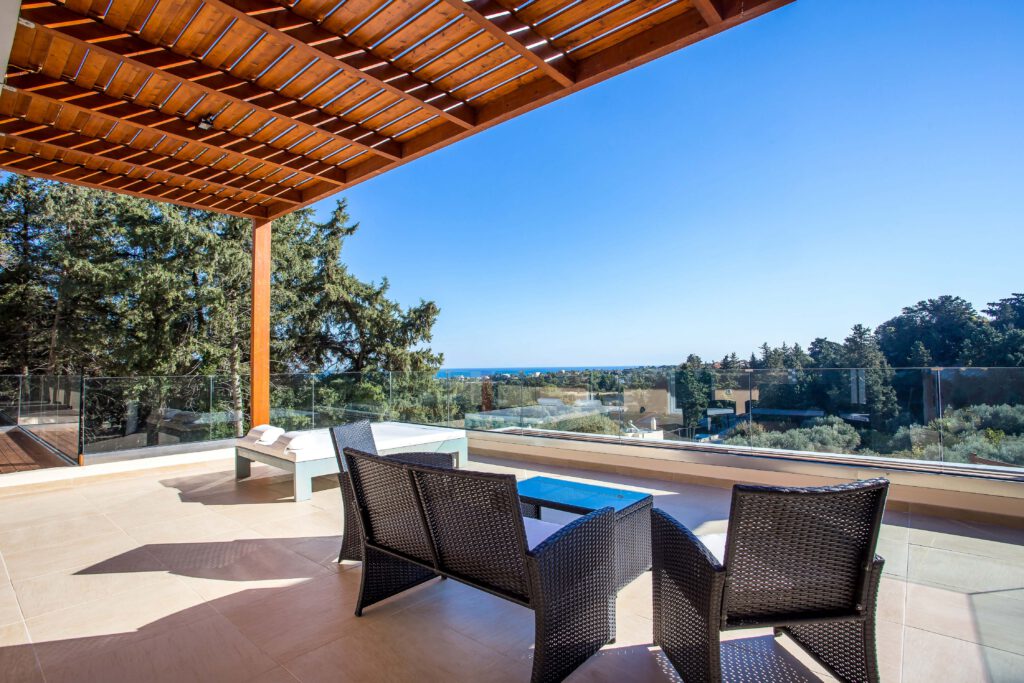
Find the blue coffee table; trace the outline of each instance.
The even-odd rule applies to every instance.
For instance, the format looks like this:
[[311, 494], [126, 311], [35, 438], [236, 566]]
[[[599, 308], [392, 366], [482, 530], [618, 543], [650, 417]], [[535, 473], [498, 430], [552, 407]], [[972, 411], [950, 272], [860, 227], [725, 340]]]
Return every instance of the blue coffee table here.
[[540, 476], [518, 482], [518, 490], [524, 516], [540, 519], [542, 507], [577, 514], [584, 514], [606, 507], [613, 507], [616, 515], [616, 546], [617, 588], [621, 589], [651, 567], [650, 516], [654, 498], [649, 494]]

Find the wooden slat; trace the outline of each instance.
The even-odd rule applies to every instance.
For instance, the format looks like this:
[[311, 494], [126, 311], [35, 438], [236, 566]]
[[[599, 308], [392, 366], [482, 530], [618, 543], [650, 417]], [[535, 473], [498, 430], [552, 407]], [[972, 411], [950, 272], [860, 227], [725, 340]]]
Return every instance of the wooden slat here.
[[[106, 191], [116, 191], [138, 197], [152, 200], [157, 198], [155, 192], [114, 188], [108, 184], [116, 179], [124, 180], [125, 176], [117, 176], [59, 162], [51, 162], [45, 165], [37, 159], [29, 162], [31, 158], [21, 154], [5, 151], [0, 153], [0, 169], [16, 173], [53, 181], [68, 182], [78, 185]], [[190, 192], [182, 190], [181, 199], [176, 196], [162, 198], [162, 200], [210, 212], [212, 201], [201, 196], [189, 199]], [[272, 205], [256, 207], [246, 205], [239, 209], [225, 209], [220, 212], [244, 217], [263, 216], [280, 209]], [[161, 190], [167, 189], [164, 185]]]
[[327, 30], [316, 23], [317, 13], [308, 3], [294, 3], [287, 0], [223, 0], [228, 4], [255, 17], [267, 25], [280, 30], [360, 72], [363, 76], [370, 73], [374, 79], [398, 91], [409, 101], [466, 128], [475, 124], [475, 111], [462, 100], [402, 69], [371, 51]]
[[[273, 122], [276, 131], [287, 127], [287, 118], [254, 104], [245, 102], [90, 44], [54, 30], [38, 26], [29, 29], [19, 24], [18, 34], [26, 33], [25, 44], [34, 37], [44, 49], [38, 56], [19, 49], [24, 43], [16, 37], [15, 48], [11, 54], [10, 63], [32, 71], [37, 70], [52, 78], [70, 81], [84, 89], [94, 89], [122, 98], [195, 125], [205, 118], [212, 118], [212, 129], [229, 134], [240, 142], [254, 137], [258, 143], [270, 149], [268, 155], [281, 160], [281, 164], [301, 171], [305, 162], [318, 162], [316, 157], [308, 158], [288, 150], [286, 141], [272, 139], [273, 131], [263, 134], [268, 122]], [[316, 171], [319, 176], [344, 182], [344, 171], [324, 163], [325, 171]], [[233, 127], [244, 119], [248, 125], [235, 131]], [[342, 146], [351, 146], [349, 141], [339, 138], [335, 141]], [[320, 130], [303, 124], [300, 132]], [[181, 110], [194, 106], [192, 112], [187, 115]], [[117, 74], [115, 78], [107, 78], [107, 71]]]
[[[545, 38], [537, 33], [527, 24], [517, 19], [511, 11], [493, 0], [442, 0], [462, 13], [481, 28], [561, 85], [568, 87], [575, 83], [575, 68], [571, 61]], [[529, 47], [536, 43], [541, 43], [535, 47]]]
[[712, 25], [721, 21], [723, 17], [714, 0], [692, 0], [693, 4], [708, 25]]
[[294, 121], [301, 121], [343, 138], [356, 139], [367, 144], [377, 141], [376, 150], [397, 159], [401, 153], [397, 143], [382, 138], [378, 132], [341, 119], [307, 102], [259, 87], [254, 83], [235, 76], [225, 69], [213, 67], [191, 57], [183, 51], [175, 52], [169, 49], [152, 45], [135, 36], [103, 23], [104, 18], [98, 16], [84, 17], [52, 2], [36, 2], [22, 8], [22, 15], [33, 22], [52, 28], [59, 28], [64, 33], [92, 43], [96, 43], [150, 66], [230, 94], [237, 99], [253, 102], [258, 100], [260, 105]]
[[[79, 149], [71, 149], [59, 145], [33, 140], [10, 134], [1, 134], [0, 147], [20, 154], [37, 156], [44, 161], [52, 161], [108, 174], [113, 178], [120, 176], [145, 180], [174, 188], [181, 188], [220, 199], [227, 197], [258, 206], [274, 197], [195, 178], [115, 159], [107, 158]], [[286, 210], [295, 204], [276, 199], [279, 208]]]
[[[228, 153], [244, 174], [267, 182], [282, 183], [288, 186], [297, 185], [303, 179], [309, 184], [322, 184], [321, 177], [338, 187], [346, 176], [332, 167], [300, 159], [293, 160], [277, 157], [268, 161], [269, 156], [278, 152], [274, 148], [220, 131], [202, 131], [174, 117], [96, 92], [85, 91], [74, 85], [40, 74], [23, 74], [8, 76], [8, 82], [21, 91], [44, 95], [57, 101], [72, 103], [85, 109], [161, 134], [171, 136], [181, 141], [191, 141]], [[284, 180], [290, 174], [293, 178]]]
[[[128, 155], [147, 154], [155, 158], [169, 160], [182, 175], [219, 182], [224, 185], [244, 189], [293, 202], [302, 201], [302, 192], [286, 184], [278, 184], [233, 173], [231, 169], [244, 161], [244, 157], [172, 135], [164, 134], [68, 103], [64, 103], [34, 93], [19, 91], [6, 85], [0, 93], [0, 112], [21, 123], [15, 126], [6, 121], [0, 121], [3, 132], [18, 134], [37, 140], [46, 140], [35, 135], [46, 135], [53, 138], [62, 134], [74, 134], [92, 141], [94, 147], [104, 147], [103, 156], [117, 150]], [[44, 128], [36, 133], [28, 133], [33, 122]], [[154, 168], [162, 168], [134, 158], [133, 163], [144, 164]], [[89, 134], [86, 130], [102, 131], [102, 138]], [[66, 137], [56, 144], [67, 147], [69, 142]]]
[[[308, 63], [313, 61], [363, 80], [369, 85], [382, 89], [394, 96], [412, 101], [432, 114], [440, 116], [464, 126], [472, 126], [472, 110], [462, 111], [447, 110], [408, 92], [377, 76], [374, 70], [363, 70], [331, 55], [318, 48], [288, 34], [261, 20], [263, 14], [257, 13], [266, 6], [255, 5], [252, 10], [255, 14], [251, 15], [235, 6], [249, 7], [249, 0], [232, 0], [232, 4], [218, 0], [201, 0], [204, 10], [230, 19], [233, 23], [233, 31], [240, 31], [243, 27], [267, 36], [261, 43], [261, 48], [267, 45], [290, 50], [289, 54]], [[144, 0], [157, 5], [172, 4], [176, 0]], [[73, 0], [77, 2], [94, 2], [99, 5], [107, 0]], [[147, 37], [144, 30], [140, 35]]]

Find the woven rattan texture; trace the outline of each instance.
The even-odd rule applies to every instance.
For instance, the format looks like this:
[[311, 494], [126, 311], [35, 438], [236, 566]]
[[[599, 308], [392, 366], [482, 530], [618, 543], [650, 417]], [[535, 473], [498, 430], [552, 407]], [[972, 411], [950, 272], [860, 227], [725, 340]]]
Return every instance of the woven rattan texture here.
[[875, 624], [877, 591], [884, 561], [874, 555], [888, 483], [884, 480], [871, 480], [838, 486], [801, 489], [735, 486], [723, 567], [694, 534], [664, 512], [655, 509], [652, 516], [654, 640], [687, 682], [721, 682], [719, 630], [755, 626], [776, 626], [776, 633], [786, 633], [841, 680], [859, 683], [878, 682]]
[[346, 470], [341, 453], [343, 448], [348, 447], [376, 455], [377, 451], [369, 419], [332, 427], [331, 434], [339, 469], [338, 475], [343, 509], [343, 530], [342, 545], [338, 561], [349, 560], [362, 560], [362, 540], [350, 475]]
[[350, 460], [353, 488], [358, 500], [363, 500], [363, 531], [376, 545], [416, 559], [426, 563], [433, 563], [433, 555], [424, 526], [416, 493], [410, 472], [401, 462], [391, 462], [388, 458], [369, 456]]
[[858, 610], [865, 567], [873, 557], [877, 526], [876, 512], [885, 494], [885, 486], [873, 481], [861, 485], [847, 485], [801, 490], [738, 486], [734, 488], [726, 555], [727, 590], [725, 610], [728, 623], [739, 624], [748, 619], [761, 620], [771, 617], [850, 614]]
[[602, 513], [594, 513], [576, 520], [539, 545], [529, 558], [531, 580], [535, 587], [535, 622], [537, 646], [534, 656], [534, 681], [560, 681], [605, 644], [615, 638], [615, 566], [614, 513], [609, 507]]
[[524, 561], [526, 550], [515, 479], [513, 475], [460, 472], [455, 475], [442, 471], [418, 471], [414, 473], [428, 524], [432, 533], [441, 567], [445, 572], [466, 577], [481, 585], [514, 595], [524, 601], [528, 600], [529, 592]]
[[395, 459], [378, 457], [345, 448], [343, 452], [363, 524], [363, 583], [356, 611], [357, 616], [367, 606], [439, 574], [488, 591], [535, 610], [536, 634], [532, 679], [535, 683], [560, 681], [614, 637], [615, 575], [615, 513], [610, 507], [589, 513], [558, 530], [532, 550], [527, 549], [521, 508], [514, 476], [460, 471], [399, 462]]

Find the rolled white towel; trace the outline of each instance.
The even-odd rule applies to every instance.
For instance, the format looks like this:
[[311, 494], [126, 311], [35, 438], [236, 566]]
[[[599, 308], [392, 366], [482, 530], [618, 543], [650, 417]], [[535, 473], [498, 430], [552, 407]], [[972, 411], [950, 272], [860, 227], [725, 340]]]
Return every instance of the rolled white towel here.
[[252, 427], [244, 438], [245, 441], [262, 445], [268, 445], [272, 444], [285, 433], [284, 429], [266, 424]]
[[311, 449], [324, 449], [328, 454], [333, 453], [333, 446], [328, 429], [320, 429], [318, 430], [294, 431], [285, 433], [279, 438], [278, 442], [287, 451], [294, 453]]

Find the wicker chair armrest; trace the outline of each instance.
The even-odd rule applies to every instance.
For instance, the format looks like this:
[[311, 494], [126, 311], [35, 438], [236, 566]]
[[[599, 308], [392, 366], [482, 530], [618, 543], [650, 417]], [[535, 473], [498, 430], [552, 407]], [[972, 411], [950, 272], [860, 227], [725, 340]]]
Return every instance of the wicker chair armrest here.
[[534, 610], [536, 640], [533, 681], [561, 681], [573, 670], [615, 637], [616, 564], [615, 551], [615, 513], [610, 506], [578, 518], [550, 536], [526, 554], [527, 566], [530, 582], [530, 607]]
[[454, 469], [457, 465], [458, 453], [426, 452], [403, 452], [383, 456], [392, 460], [411, 465], [422, 465], [447, 469]]
[[571, 593], [570, 586], [588, 585], [587, 593], [613, 596], [615, 592], [615, 511], [609, 507], [592, 512], [573, 521], [560, 529], [528, 552], [528, 560], [535, 571], [534, 578], [540, 585], [534, 586], [546, 594]]
[[725, 579], [725, 571], [717, 559], [690, 530], [662, 510], [654, 509], [651, 517], [654, 639], [686, 680], [719, 680], [719, 635]]
[[674, 548], [672, 553], [660, 553], [660, 557], [653, 561], [660, 562], [662, 567], [671, 574], [681, 572], [697, 572], [709, 578], [714, 574], [723, 572], [724, 568], [717, 558], [691, 530], [663, 511], [656, 508], [652, 511], [652, 544], [659, 544], [664, 550], [670, 542]]
[[548, 537], [529, 552], [530, 555], [545, 563], [560, 554], [569, 557], [576, 551], [589, 544], [608, 545], [612, 557], [614, 558], [614, 542], [615, 518], [614, 509], [607, 507], [592, 512], [576, 519]]

